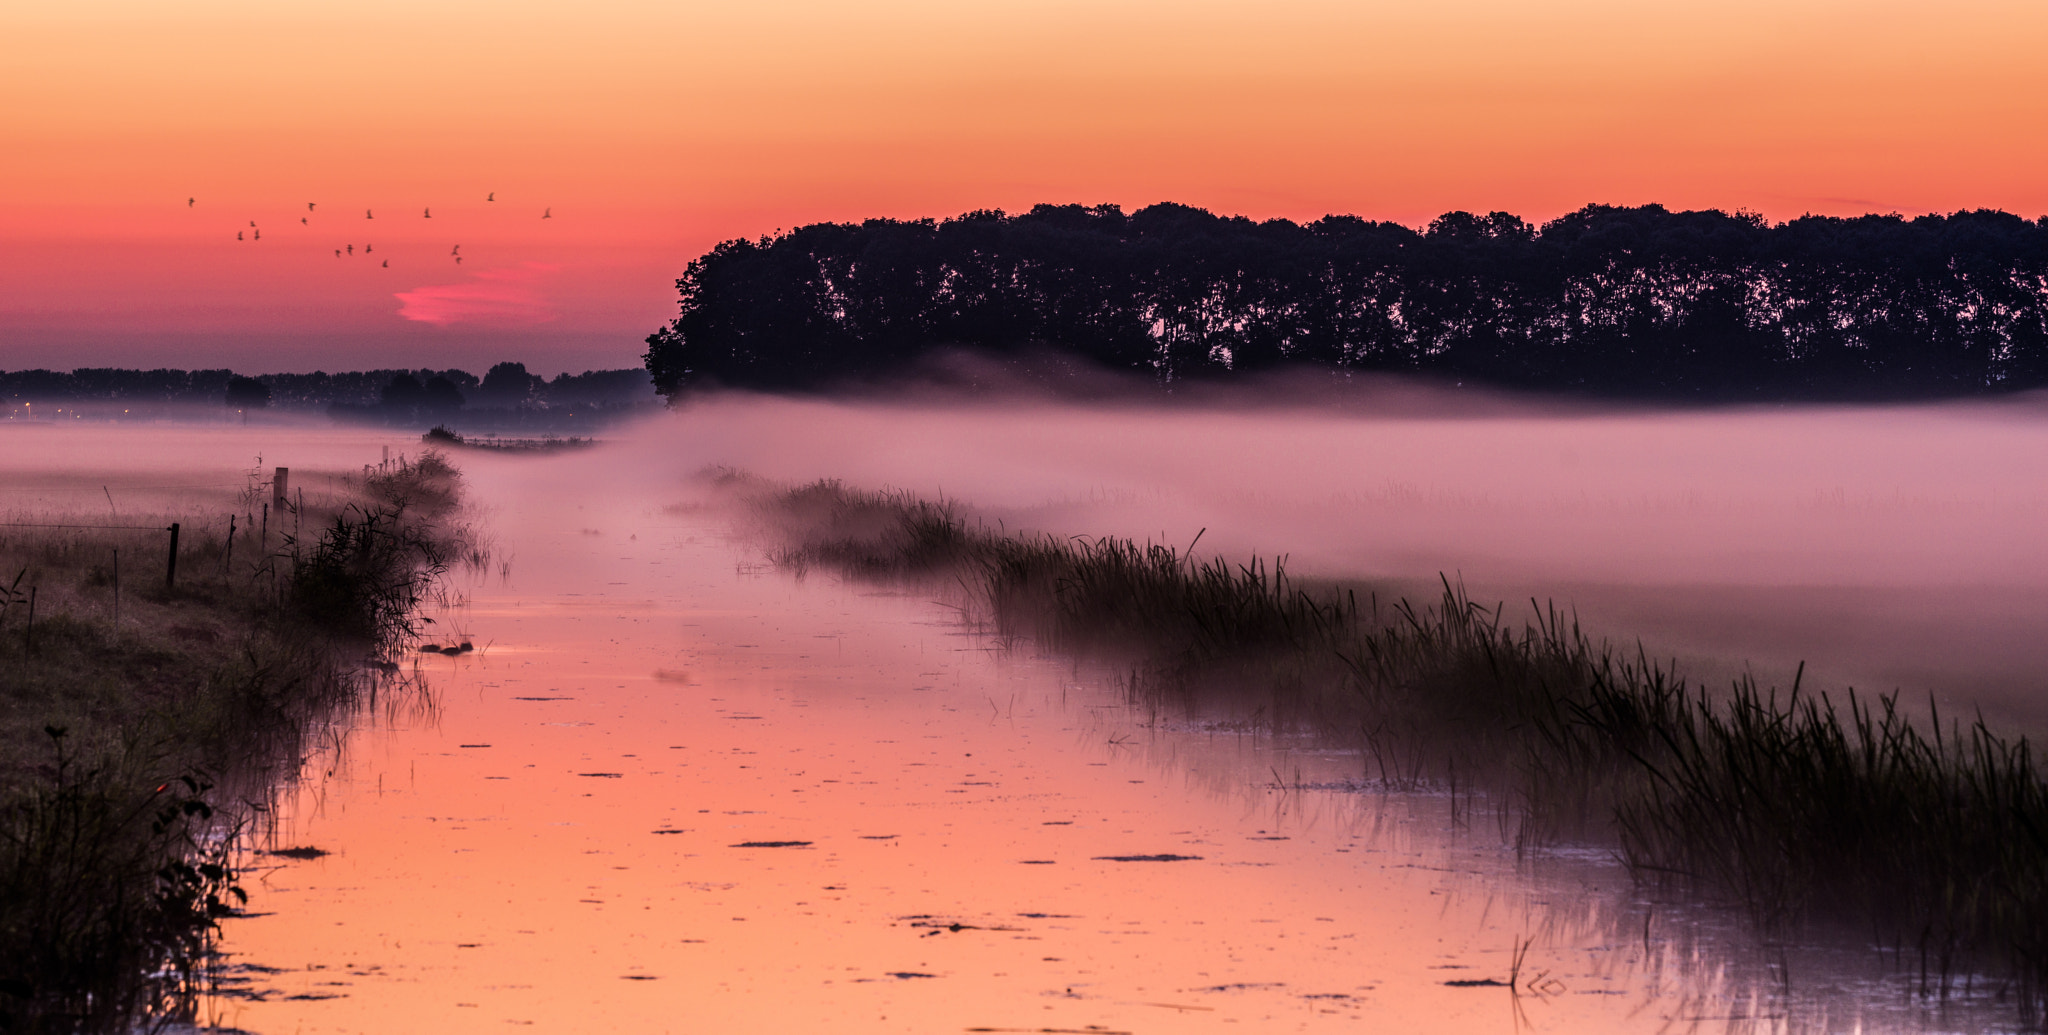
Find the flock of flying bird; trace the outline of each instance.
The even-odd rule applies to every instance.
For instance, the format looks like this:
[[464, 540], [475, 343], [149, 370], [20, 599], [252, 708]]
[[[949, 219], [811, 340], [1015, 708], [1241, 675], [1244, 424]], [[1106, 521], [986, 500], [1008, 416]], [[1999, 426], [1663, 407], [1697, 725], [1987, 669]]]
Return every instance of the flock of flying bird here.
[[[250, 220], [248, 231], [238, 230], [236, 236], [237, 241], [252, 240], [261, 240], [261, 232], [256, 221]], [[336, 258], [353, 257], [356, 249], [352, 243], [334, 250]], [[464, 259], [460, 253], [460, 244], [455, 244], [450, 254], [455, 264], [460, 265]], [[552, 219], [551, 207], [545, 208], [540, 219]], [[188, 209], [196, 207], [196, 197], [187, 197]], [[432, 218], [431, 206], [423, 208], [423, 218]], [[372, 254], [372, 246], [366, 242], [362, 250], [366, 256]], [[316, 210], [316, 202], [307, 202], [307, 210], [309, 214]], [[365, 219], [374, 219], [374, 209], [365, 209]], [[302, 216], [299, 221], [306, 226], [310, 226], [310, 216]], [[495, 202], [495, 192], [488, 192], [486, 202]], [[382, 268], [389, 268], [389, 259], [384, 259], [381, 264]]]

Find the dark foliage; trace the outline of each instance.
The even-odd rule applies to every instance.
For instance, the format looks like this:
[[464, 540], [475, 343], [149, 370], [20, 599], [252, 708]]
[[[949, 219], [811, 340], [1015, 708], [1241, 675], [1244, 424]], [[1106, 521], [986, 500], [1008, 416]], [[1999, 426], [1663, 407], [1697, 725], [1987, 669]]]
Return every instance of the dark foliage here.
[[552, 379], [527, 372], [521, 363], [499, 363], [482, 379], [461, 369], [380, 370], [326, 373], [239, 375], [227, 370], [206, 370], [81, 368], [66, 372], [39, 369], [0, 371], [0, 399], [31, 401], [35, 403], [92, 402], [229, 405], [244, 408], [267, 405], [295, 409], [339, 407], [373, 412], [389, 403], [451, 411], [469, 406], [502, 409], [629, 405], [651, 399], [648, 373], [638, 368], [561, 373]]
[[55, 756], [48, 781], [0, 805], [0, 973], [0, 1031], [27, 1032], [129, 1031], [139, 1017], [188, 1016], [201, 982], [195, 969], [219, 920], [247, 899], [224, 860], [225, 847], [205, 836], [214, 811], [205, 799], [209, 786], [189, 774], [155, 786], [106, 762], [90, 768], [67, 750], [65, 729], [50, 727]]
[[256, 379], [235, 374], [229, 379], [225, 392], [225, 402], [228, 407], [240, 409], [255, 409], [268, 407], [272, 393], [269, 386]]
[[1041, 205], [1020, 216], [978, 211], [952, 219], [813, 225], [759, 240], [728, 240], [691, 263], [678, 281], [680, 317], [648, 338], [647, 367], [663, 395], [709, 384], [798, 391], [898, 371], [937, 349], [966, 348], [1002, 355], [1065, 349], [1111, 369], [1146, 372], [1166, 384], [1295, 366], [1406, 373], [1527, 388], [1690, 399], [1928, 397], [2005, 391], [2048, 385], [2048, 224], [1989, 210], [1934, 216], [1805, 217], [1774, 226], [1753, 215], [1594, 205], [1537, 228], [1508, 213], [1447, 213], [1422, 230], [1347, 216], [1259, 222], [1161, 203], [1127, 214], [1115, 206]]
[[1718, 694], [1643, 656], [1619, 653], [1552, 608], [1519, 625], [1500, 607], [1480, 607], [1446, 579], [1439, 599], [1382, 607], [1370, 588], [1293, 580], [1278, 561], [1237, 563], [1137, 541], [1003, 534], [969, 522], [959, 507], [902, 494], [865, 493], [825, 482], [752, 497], [780, 564], [797, 573], [821, 567], [863, 578], [965, 589], [962, 614], [996, 633], [1126, 668], [1133, 703], [1317, 734], [1360, 753], [1369, 774], [1390, 786], [1466, 787], [1497, 796], [1523, 844], [1571, 836], [1609, 842], [1643, 882], [1740, 902], [1771, 935], [1796, 934], [1808, 922], [1843, 923], [1921, 961], [1923, 993], [1944, 994], [1978, 968], [2006, 974], [2022, 1019], [2039, 1019], [2048, 991], [2048, 785], [2027, 739], [1905, 714], [1896, 695], [1834, 697], [1763, 689], [1747, 677]]

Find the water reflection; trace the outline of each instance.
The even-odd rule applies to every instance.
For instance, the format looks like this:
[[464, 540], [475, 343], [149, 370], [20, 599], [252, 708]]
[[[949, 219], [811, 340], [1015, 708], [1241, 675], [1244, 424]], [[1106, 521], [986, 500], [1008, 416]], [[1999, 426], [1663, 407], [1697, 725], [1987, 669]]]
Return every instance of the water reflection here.
[[[276, 844], [332, 854], [266, 857], [251, 887], [260, 916], [232, 923], [227, 948], [248, 992], [211, 1004], [220, 1022], [254, 1032], [500, 1031], [510, 1025], [560, 1031], [1181, 1031], [1379, 1029], [1411, 1031], [1980, 1031], [2012, 1026], [1982, 982], [1942, 999], [1914, 995], [1920, 972], [1910, 947], [1887, 958], [1849, 934], [1828, 945], [1762, 945], [1730, 914], [1649, 901], [1603, 853], [1563, 849], [1516, 854], [1484, 801], [1365, 786], [1359, 758], [1127, 710], [1113, 676], [986, 641], [922, 598], [814, 577], [800, 584], [761, 565], [709, 509], [681, 509], [677, 472], [718, 450], [705, 442], [657, 465], [667, 430], [593, 459], [463, 457], [473, 494], [511, 567], [456, 586], [436, 621], [478, 650], [411, 662], [436, 691], [432, 711], [382, 711], [332, 731], [311, 780], [281, 807]], [[328, 430], [177, 433], [70, 429], [48, 466], [80, 489], [98, 477], [192, 469], [233, 475], [244, 453], [300, 467], [348, 468], [391, 442]]]
[[1411, 1031], [1866, 1030], [1981, 1027], [1997, 1014], [1981, 1004], [1918, 1005], [1872, 952], [1760, 949], [1731, 917], [1646, 903], [1603, 855], [1562, 850], [1517, 857], [1483, 802], [1360, 788], [1358, 759], [1129, 713], [1112, 677], [986, 642], [931, 602], [813, 577], [801, 585], [760, 567], [708, 512], [676, 517], [672, 487], [589, 486], [576, 463], [478, 460], [470, 470], [515, 566], [510, 581], [474, 585], [457, 620], [482, 648], [470, 656], [424, 658], [444, 702], [437, 722], [360, 737], [346, 775], [294, 817], [303, 838], [337, 854], [280, 868], [261, 887], [273, 916], [236, 925], [237, 957], [276, 967], [265, 1001], [224, 1003], [225, 1020], [254, 1031], [499, 1030], [509, 1024], [560, 1030], [975, 1030], [1180, 1031], [1378, 1026]]

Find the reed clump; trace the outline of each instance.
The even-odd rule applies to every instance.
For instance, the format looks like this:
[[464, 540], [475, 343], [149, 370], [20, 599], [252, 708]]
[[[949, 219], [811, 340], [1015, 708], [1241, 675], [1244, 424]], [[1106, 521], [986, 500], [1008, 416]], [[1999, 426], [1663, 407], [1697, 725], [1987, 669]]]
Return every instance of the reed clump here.
[[1943, 994], [1967, 967], [2004, 973], [2021, 1012], [2036, 1019], [2048, 986], [2048, 787], [2025, 738], [2005, 738], [1984, 725], [1908, 719], [1897, 698], [1769, 690], [1746, 678], [1719, 692], [1687, 682], [1673, 667], [1594, 639], [1558, 609], [1536, 605], [1525, 622], [1473, 601], [1446, 579], [1436, 600], [1382, 602], [1374, 587], [1294, 580], [1280, 561], [1235, 563], [1125, 539], [1010, 534], [971, 524], [959, 506], [821, 482], [782, 492], [746, 487], [778, 561], [798, 571], [819, 565], [866, 579], [933, 580], [964, 592], [963, 609], [998, 633], [1127, 667], [1135, 701], [1244, 718], [1359, 748], [1374, 776], [1394, 787], [1462, 785], [1487, 791], [1520, 844], [1572, 837], [1611, 843], [1642, 882], [1740, 902], [1764, 928], [1782, 935], [1806, 923], [1853, 924], [1920, 965], [1929, 994]]
[[[185, 524], [176, 585], [166, 584], [162, 540], [91, 527], [0, 528], [0, 590], [0, 768], [0, 1031], [111, 1033], [191, 1018], [203, 986], [202, 971], [217, 924], [244, 900], [234, 867], [236, 847], [284, 782], [296, 777], [318, 723], [356, 704], [383, 675], [372, 661], [398, 651], [436, 577], [473, 545], [451, 519], [461, 496], [456, 472], [432, 455], [387, 466], [324, 497], [229, 526], [226, 513], [127, 515], [130, 525]], [[50, 514], [33, 524], [64, 525], [68, 515]]]

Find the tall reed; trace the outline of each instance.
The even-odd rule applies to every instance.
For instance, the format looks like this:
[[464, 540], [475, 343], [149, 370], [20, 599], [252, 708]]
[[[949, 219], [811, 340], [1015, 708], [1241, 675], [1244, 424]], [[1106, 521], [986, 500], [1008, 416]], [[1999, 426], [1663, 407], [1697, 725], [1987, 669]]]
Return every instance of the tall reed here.
[[[227, 536], [190, 535], [175, 589], [158, 579], [125, 596], [119, 626], [112, 622], [110, 578], [101, 565], [119, 543], [91, 529], [37, 529], [0, 536], [0, 567], [16, 568], [42, 591], [33, 639], [10, 593], [0, 617], [0, 1030], [12, 1032], [124, 1032], [193, 1017], [216, 925], [243, 900], [235, 869], [236, 848], [259, 807], [296, 774], [317, 726], [356, 703], [381, 675], [364, 660], [397, 647], [436, 577], [470, 545], [450, 520], [461, 490], [454, 470], [433, 454], [373, 474], [339, 500], [292, 505], [291, 526], [319, 529], [305, 542], [290, 534], [229, 549]], [[228, 522], [197, 521], [185, 513], [187, 528]]]
[[1928, 991], [1941, 994], [1965, 967], [2003, 971], [2024, 1016], [2037, 1019], [2048, 984], [2048, 786], [2025, 738], [2006, 738], [1983, 724], [1908, 720], [1896, 695], [1843, 697], [1762, 688], [1746, 677], [1720, 693], [1688, 682], [1670, 666], [1592, 638], [1568, 614], [1534, 603], [1528, 621], [1507, 620], [1504, 606], [1483, 607], [1446, 579], [1435, 601], [1382, 600], [1372, 587], [1294, 580], [1280, 560], [1237, 563], [1137, 541], [1008, 534], [969, 523], [959, 506], [904, 495], [860, 492], [831, 481], [773, 492], [739, 482], [778, 561], [797, 571], [823, 566], [863, 578], [928, 580], [958, 587], [968, 612], [1002, 635], [1029, 637], [1049, 648], [1129, 666], [1132, 694], [1145, 703], [1236, 715], [1358, 747], [1375, 777], [1399, 787], [1463, 780], [1500, 796], [1521, 843], [1583, 837], [1612, 844], [1642, 882], [1740, 902], [1764, 928], [1782, 933], [1812, 922], [1851, 922], [1920, 962]]

